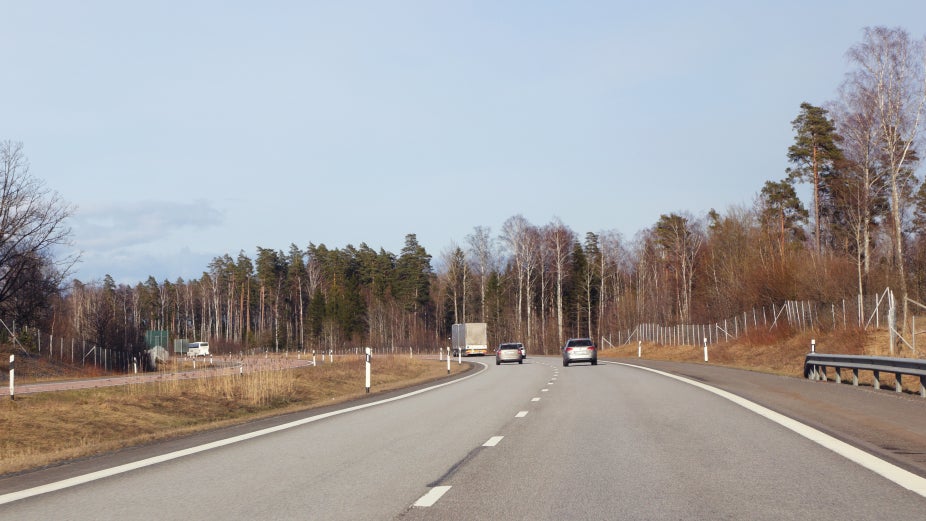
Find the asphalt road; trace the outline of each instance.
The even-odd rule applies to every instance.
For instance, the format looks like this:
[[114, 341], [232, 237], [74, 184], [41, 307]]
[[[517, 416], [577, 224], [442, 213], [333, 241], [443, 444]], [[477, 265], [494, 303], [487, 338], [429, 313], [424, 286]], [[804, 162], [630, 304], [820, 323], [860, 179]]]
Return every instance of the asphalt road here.
[[[464, 380], [403, 398], [396, 393], [388, 403], [375, 404], [378, 398], [340, 408], [288, 417], [110, 455], [0, 480], [0, 519], [179, 519], [386, 519], [428, 520], [491, 519], [571, 520], [590, 519], [922, 519], [926, 498], [894, 482], [794, 431], [693, 383], [738, 382], [780, 412], [771, 395], [788, 404], [787, 395], [744, 384], [756, 373], [679, 365], [675, 372], [689, 372], [689, 383], [636, 367], [609, 363], [563, 367], [556, 358], [530, 358], [522, 365], [495, 366], [491, 358], [476, 360], [488, 363], [484, 371], [471, 371]], [[870, 399], [922, 408], [922, 403], [893, 395], [773, 377], [796, 395], [849, 391], [862, 407]], [[44, 494], [32, 495], [34, 487], [176, 452], [183, 450], [197, 452]], [[914, 464], [889, 451], [885, 455], [913, 473], [911, 479], [923, 481]], [[240, 435], [248, 439], [202, 451], [196, 447]], [[302, 424], [251, 438], [248, 432], [285, 427], [288, 421]], [[811, 406], [803, 413], [813, 419], [817, 414]], [[817, 422], [833, 434], [837, 428]], [[838, 437], [852, 442], [854, 433]]]

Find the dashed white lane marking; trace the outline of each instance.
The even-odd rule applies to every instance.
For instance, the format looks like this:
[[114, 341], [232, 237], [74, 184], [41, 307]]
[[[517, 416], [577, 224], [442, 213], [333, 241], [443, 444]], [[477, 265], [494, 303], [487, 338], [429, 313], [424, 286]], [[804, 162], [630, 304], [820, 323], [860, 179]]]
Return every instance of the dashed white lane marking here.
[[515, 417], [517, 418], [521, 418], [525, 417], [528, 413], [528, 411], [519, 411], [516, 415]]
[[436, 486], [416, 501], [413, 506], [418, 507], [432, 507], [452, 486]]
[[539, 397], [535, 397], [530, 401], [534, 402], [538, 402], [542, 399]]
[[482, 445], [485, 447], [493, 447], [497, 445], [504, 437], [505, 436], [493, 436], [487, 441]]
[[548, 389], [544, 388], [545, 389], [541, 389], [541, 392], [548, 392]]
[[665, 376], [700, 388], [726, 399], [774, 422], [844, 457], [921, 496], [926, 497], [926, 478], [921, 477], [804, 424], [745, 399], [732, 393], [687, 378], [645, 367], [631, 364], [618, 363], [618, 364], [645, 370]]

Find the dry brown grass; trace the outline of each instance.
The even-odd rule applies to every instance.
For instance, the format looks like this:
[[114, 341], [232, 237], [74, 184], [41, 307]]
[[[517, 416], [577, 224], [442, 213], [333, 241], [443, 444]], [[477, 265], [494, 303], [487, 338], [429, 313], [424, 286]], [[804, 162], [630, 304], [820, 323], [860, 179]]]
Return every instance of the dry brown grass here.
[[[365, 395], [363, 357], [345, 357], [333, 363], [295, 369], [269, 370], [247, 374], [188, 380], [162, 380], [152, 383], [74, 391], [20, 395], [14, 400], [0, 403], [0, 475], [48, 465], [61, 461], [105, 452], [156, 440], [170, 438], [268, 416], [338, 403]], [[436, 379], [446, 375], [446, 363], [402, 357], [380, 356], [374, 359], [371, 392], [382, 392]], [[468, 366], [452, 364], [453, 373], [466, 370]]]
[[[871, 356], [889, 356], [889, 334], [885, 331], [866, 331], [849, 329], [822, 333], [804, 332], [793, 334], [787, 331], [772, 334], [764, 331], [752, 332], [737, 341], [708, 345], [709, 364], [726, 366], [796, 377], [803, 377], [804, 356], [810, 352], [811, 340], [816, 340], [816, 352], [839, 354], [857, 354]], [[646, 359], [700, 363], [704, 363], [703, 346], [666, 346], [645, 342], [642, 346], [642, 358]], [[599, 356], [637, 358], [637, 343], [603, 350]], [[919, 392], [919, 378], [907, 377], [903, 381], [904, 389], [909, 392]], [[894, 374], [881, 373], [881, 388], [894, 387]], [[908, 357], [918, 357], [906, 347], [897, 347], [893, 356]], [[862, 385], [870, 385], [874, 382], [871, 372], [860, 372], [859, 380]], [[851, 371], [844, 371], [842, 377], [851, 380]], [[833, 379], [833, 369], [829, 370], [829, 377]]]

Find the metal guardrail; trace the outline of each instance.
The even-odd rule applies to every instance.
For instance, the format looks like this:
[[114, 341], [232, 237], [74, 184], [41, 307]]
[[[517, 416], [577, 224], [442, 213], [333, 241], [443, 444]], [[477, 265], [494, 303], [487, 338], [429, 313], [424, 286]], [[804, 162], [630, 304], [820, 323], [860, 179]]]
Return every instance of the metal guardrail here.
[[903, 358], [810, 353], [805, 356], [804, 375], [807, 379], [827, 381], [827, 368], [831, 367], [835, 369], [835, 382], [842, 383], [841, 369], [852, 369], [852, 384], [858, 387], [858, 374], [860, 370], [872, 371], [874, 378], [873, 387], [880, 390], [880, 372], [891, 373], [895, 375], [895, 392], [902, 392], [901, 375], [919, 376], [920, 382], [919, 394], [926, 398], [926, 360]]

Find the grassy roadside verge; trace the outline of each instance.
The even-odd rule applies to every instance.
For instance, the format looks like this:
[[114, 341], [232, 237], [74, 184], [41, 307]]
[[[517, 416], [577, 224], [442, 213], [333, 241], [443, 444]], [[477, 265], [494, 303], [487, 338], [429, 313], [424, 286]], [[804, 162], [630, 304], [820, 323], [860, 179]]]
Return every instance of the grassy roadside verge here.
[[[360, 357], [345, 357], [336, 362], [317, 366], [193, 380], [172, 380], [105, 388], [21, 395], [14, 401], [0, 401], [0, 475], [36, 468], [71, 459], [88, 456], [157, 440], [166, 439], [279, 414], [304, 410], [339, 403], [364, 396], [364, 360]], [[372, 374], [372, 392], [383, 392], [438, 379], [447, 375], [446, 363], [402, 357], [381, 356], [375, 359]], [[452, 364], [453, 374], [467, 370], [469, 366]]]
[[[734, 342], [710, 345], [707, 352], [710, 364], [794, 377], [803, 379], [803, 365], [805, 356], [810, 350], [811, 341], [816, 341], [816, 351], [820, 353], [849, 354], [872, 356], [890, 356], [888, 332], [882, 331], [863, 331], [850, 329], [819, 333], [808, 332], [776, 337], [766, 332], [753, 332]], [[704, 364], [704, 346], [672, 346], [643, 343], [640, 350], [644, 359]], [[634, 360], [638, 358], [638, 346], [635, 341], [630, 344], [603, 349], [598, 356], [605, 358], [624, 358]], [[904, 390], [910, 393], [919, 392], [919, 379], [907, 376], [903, 380]], [[907, 348], [896, 347], [894, 357], [922, 358], [922, 352], [914, 353]], [[881, 373], [881, 385], [893, 388], [895, 375], [889, 373]], [[873, 376], [870, 371], [860, 372], [859, 382], [863, 385], [873, 385]], [[830, 369], [831, 378], [834, 369]]]

